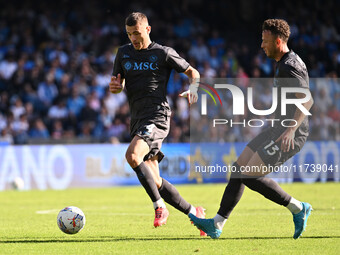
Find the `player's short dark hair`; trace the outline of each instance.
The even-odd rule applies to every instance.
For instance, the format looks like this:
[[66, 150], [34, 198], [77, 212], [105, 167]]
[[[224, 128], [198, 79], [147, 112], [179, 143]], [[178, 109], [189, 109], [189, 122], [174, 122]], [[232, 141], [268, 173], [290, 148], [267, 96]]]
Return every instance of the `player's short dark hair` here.
[[148, 22], [147, 16], [144, 14], [140, 12], [134, 12], [130, 14], [129, 14], [125, 21], [125, 25], [130, 26], [134, 26], [139, 22], [144, 21]]
[[271, 33], [277, 36], [284, 41], [287, 42], [290, 35], [290, 28], [288, 24], [285, 20], [281, 19], [269, 19], [265, 20], [262, 26], [262, 31], [269, 30], [267, 31], [271, 31]]

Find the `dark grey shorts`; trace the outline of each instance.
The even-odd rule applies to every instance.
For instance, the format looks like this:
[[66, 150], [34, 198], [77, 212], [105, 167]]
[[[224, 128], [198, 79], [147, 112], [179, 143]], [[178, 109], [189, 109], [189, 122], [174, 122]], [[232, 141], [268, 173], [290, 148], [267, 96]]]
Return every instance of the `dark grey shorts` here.
[[283, 152], [281, 149], [281, 141], [275, 142], [285, 130], [279, 130], [274, 128], [270, 128], [265, 130], [258, 135], [246, 145], [254, 152], [257, 152], [261, 158], [264, 163], [268, 166], [278, 166], [282, 164], [301, 150], [306, 141], [307, 137], [305, 136], [299, 136], [294, 138], [294, 149], [291, 149], [287, 152]]
[[130, 133], [132, 138], [136, 135], [140, 137], [148, 144], [150, 149], [149, 153], [145, 155], [144, 160], [145, 161], [157, 155], [158, 155], [158, 160], [159, 162], [164, 158], [164, 154], [160, 151], [163, 141], [167, 136], [169, 132], [170, 126], [170, 116], [165, 115], [161, 114], [156, 114], [156, 115], [148, 118], [140, 119], [131, 119], [130, 129]]

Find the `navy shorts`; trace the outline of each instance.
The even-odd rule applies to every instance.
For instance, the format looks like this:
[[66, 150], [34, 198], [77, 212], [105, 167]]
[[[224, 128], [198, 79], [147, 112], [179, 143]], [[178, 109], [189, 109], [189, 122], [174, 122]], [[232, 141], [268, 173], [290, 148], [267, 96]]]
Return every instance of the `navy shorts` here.
[[289, 152], [283, 152], [281, 149], [281, 141], [275, 142], [280, 136], [284, 131], [284, 129], [269, 128], [265, 130], [258, 135], [246, 145], [254, 152], [257, 152], [261, 158], [264, 163], [268, 166], [277, 166], [281, 165], [301, 150], [307, 139], [307, 136], [299, 136], [294, 138], [294, 149], [290, 148]]
[[162, 114], [156, 114], [156, 115], [148, 118], [131, 120], [130, 129], [130, 133], [132, 138], [136, 135], [140, 137], [148, 144], [150, 149], [149, 153], [145, 155], [144, 160], [145, 161], [158, 155], [158, 159], [159, 163], [164, 157], [164, 155], [160, 150], [164, 139], [166, 138], [169, 132], [170, 126], [170, 116]]

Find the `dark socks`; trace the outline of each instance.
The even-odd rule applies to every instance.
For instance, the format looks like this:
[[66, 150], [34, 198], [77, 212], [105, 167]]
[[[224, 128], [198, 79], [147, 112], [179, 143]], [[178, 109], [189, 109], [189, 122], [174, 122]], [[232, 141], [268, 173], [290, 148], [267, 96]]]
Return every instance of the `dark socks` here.
[[242, 182], [249, 188], [261, 194], [268, 199], [280, 205], [286, 206], [288, 205], [291, 198], [291, 196], [282, 189], [278, 184], [278, 183], [271, 179], [266, 177], [258, 177], [256, 178], [242, 175]]
[[143, 161], [140, 165], [132, 169], [135, 171], [140, 182], [153, 202], [155, 202], [161, 198], [158, 190], [154, 180], [151, 172], [147, 166]]
[[183, 199], [175, 187], [166, 180], [162, 178], [162, 184], [160, 188], [159, 189], [159, 193], [164, 200], [166, 202], [185, 214], [189, 214], [191, 206], [187, 201]]
[[228, 218], [233, 209], [237, 204], [241, 198], [245, 187], [242, 182], [240, 174], [240, 167], [236, 162], [232, 165], [236, 167], [237, 172], [232, 172], [230, 178], [229, 182], [225, 189], [220, 205], [220, 210], [219, 208], [218, 214], [224, 217], [224, 218]]

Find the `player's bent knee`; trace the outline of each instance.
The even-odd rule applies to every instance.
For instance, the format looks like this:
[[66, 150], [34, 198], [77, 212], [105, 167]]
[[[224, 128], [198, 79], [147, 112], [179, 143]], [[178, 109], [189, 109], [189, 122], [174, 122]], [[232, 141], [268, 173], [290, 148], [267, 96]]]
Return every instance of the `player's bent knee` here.
[[130, 150], [128, 150], [125, 155], [125, 157], [130, 166], [133, 168], [137, 167], [143, 160], [141, 156], [135, 153], [131, 152], [128, 151]]
[[250, 189], [256, 191], [258, 190], [259, 186], [261, 186], [262, 185], [258, 183], [264, 178], [262, 177], [257, 177], [245, 175], [242, 174], [241, 176], [241, 180], [244, 185], [245, 185]]

